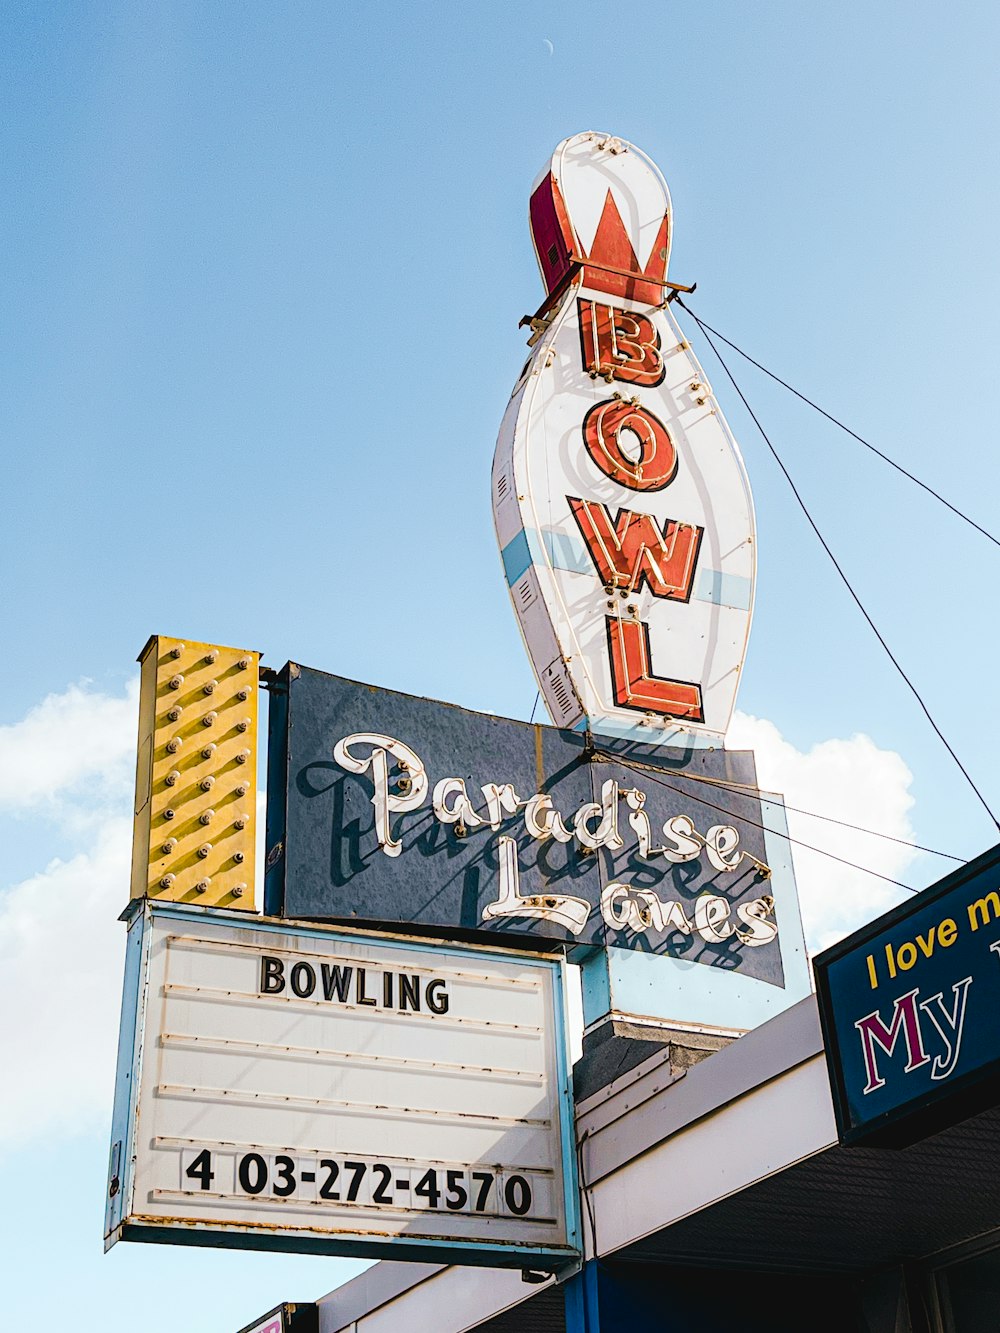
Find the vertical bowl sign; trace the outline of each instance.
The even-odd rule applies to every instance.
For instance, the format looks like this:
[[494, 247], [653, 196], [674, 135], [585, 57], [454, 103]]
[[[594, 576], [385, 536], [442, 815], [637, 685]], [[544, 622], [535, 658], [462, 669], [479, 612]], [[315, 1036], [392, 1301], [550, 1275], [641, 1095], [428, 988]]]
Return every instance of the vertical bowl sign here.
[[657, 168], [642, 152], [618, 138], [588, 132], [561, 142], [530, 196], [530, 229], [548, 297], [532, 324], [534, 349], [518, 380], [501, 427], [493, 466], [493, 513], [509, 591], [545, 701], [557, 726], [592, 730], [655, 744], [718, 744], [731, 718], [749, 632], [755, 576], [754, 518], [750, 489], [739, 451], [701, 369], [664, 301], [673, 224], [669, 192]]

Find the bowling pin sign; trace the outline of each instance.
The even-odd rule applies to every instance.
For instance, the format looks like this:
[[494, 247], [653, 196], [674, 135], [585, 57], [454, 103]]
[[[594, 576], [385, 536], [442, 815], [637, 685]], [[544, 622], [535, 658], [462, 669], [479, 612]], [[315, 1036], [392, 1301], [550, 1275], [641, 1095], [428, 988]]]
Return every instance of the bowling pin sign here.
[[666, 184], [654, 163], [631, 143], [591, 131], [562, 141], [532, 190], [530, 230], [548, 299], [533, 327], [533, 351], [515, 386], [501, 426], [492, 474], [492, 510], [510, 594], [542, 695], [556, 725], [659, 744], [690, 746], [720, 744], [730, 721], [748, 640], [755, 582], [755, 532], [752, 499], [741, 455], [705, 377], [665, 300], [673, 214]]

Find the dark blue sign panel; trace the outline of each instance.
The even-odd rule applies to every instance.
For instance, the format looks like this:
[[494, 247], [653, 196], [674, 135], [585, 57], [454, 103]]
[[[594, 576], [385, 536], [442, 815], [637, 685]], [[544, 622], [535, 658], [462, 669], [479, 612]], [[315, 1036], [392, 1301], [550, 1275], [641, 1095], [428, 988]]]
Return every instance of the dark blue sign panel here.
[[902, 1147], [995, 1103], [1000, 1093], [1000, 851], [998, 846], [818, 956], [814, 962], [821, 1016], [841, 1141]]
[[314, 1304], [284, 1303], [240, 1330], [239, 1333], [318, 1333], [318, 1306]]
[[271, 915], [352, 923], [406, 925], [449, 936], [504, 935], [508, 941], [631, 948], [724, 968], [778, 986], [784, 985], [779, 930], [768, 882], [760, 802], [752, 753], [719, 750], [662, 748], [517, 722], [364, 685], [290, 663], [271, 685], [265, 909]]

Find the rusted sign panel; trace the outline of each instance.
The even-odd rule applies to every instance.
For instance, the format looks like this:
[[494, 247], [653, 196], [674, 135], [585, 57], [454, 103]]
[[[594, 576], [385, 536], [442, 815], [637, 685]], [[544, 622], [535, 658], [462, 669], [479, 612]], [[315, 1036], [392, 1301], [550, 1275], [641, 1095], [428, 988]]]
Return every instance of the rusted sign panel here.
[[783, 986], [782, 927], [802, 946], [799, 921], [778, 919], [772, 898], [753, 757], [747, 752], [643, 746], [613, 738], [530, 725], [364, 685], [292, 664], [285, 668], [271, 692], [266, 912], [287, 917], [405, 924], [454, 935], [457, 931], [640, 950], [732, 971], [777, 986]]
[[561, 961], [533, 953], [457, 945], [241, 917], [235, 912], [147, 902], [132, 908], [108, 1191], [105, 1241], [136, 1240], [407, 1259], [513, 1265], [571, 1262], [577, 1251], [577, 1199]]

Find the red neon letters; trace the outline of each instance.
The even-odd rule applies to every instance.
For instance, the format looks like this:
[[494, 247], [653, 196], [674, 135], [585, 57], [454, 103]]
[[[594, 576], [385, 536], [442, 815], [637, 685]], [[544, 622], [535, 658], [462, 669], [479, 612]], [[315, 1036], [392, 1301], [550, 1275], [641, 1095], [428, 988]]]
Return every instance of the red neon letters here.
[[662, 382], [665, 373], [658, 332], [646, 316], [625, 311], [581, 297], [578, 302], [584, 366], [593, 375], [649, 387], [653, 387]]
[[605, 585], [634, 592], [647, 585], [654, 596], [683, 601], [689, 600], [703, 528], [667, 520], [662, 531], [652, 516], [621, 509], [613, 520], [607, 507], [602, 503], [566, 497], [601, 579]]
[[651, 671], [648, 627], [644, 622], [608, 617], [606, 621], [611, 659], [611, 671], [615, 702], [618, 706], [675, 718], [701, 722], [704, 718], [701, 689], [698, 684], [675, 681], [653, 675]]
[[[704, 529], [668, 519], [661, 529], [655, 517], [621, 508], [614, 518], [604, 503], [566, 497], [599, 577], [605, 587], [635, 593], [647, 587], [655, 597], [686, 602], [690, 597]], [[665, 425], [635, 398], [626, 401], [618, 394], [588, 410], [582, 428], [587, 452], [604, 476], [637, 493], [665, 490], [677, 474], [678, 454]], [[593, 375], [652, 388], [662, 382], [665, 373], [658, 332], [648, 317], [580, 297], [578, 301], [584, 368]], [[701, 685], [657, 676], [652, 671], [648, 625], [634, 618], [623, 618], [620, 609], [617, 616], [606, 618], [613, 695], [616, 706], [666, 717], [704, 722]]]
[[[676, 475], [677, 457], [675, 448], [663, 423], [635, 400], [630, 401], [615, 398], [595, 405], [587, 414], [583, 423], [584, 442], [591, 457], [604, 474], [620, 484], [636, 491], [658, 491], [667, 487]], [[629, 435], [623, 440], [623, 432]]]

